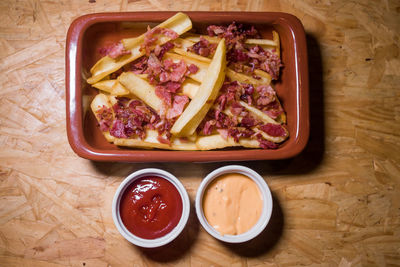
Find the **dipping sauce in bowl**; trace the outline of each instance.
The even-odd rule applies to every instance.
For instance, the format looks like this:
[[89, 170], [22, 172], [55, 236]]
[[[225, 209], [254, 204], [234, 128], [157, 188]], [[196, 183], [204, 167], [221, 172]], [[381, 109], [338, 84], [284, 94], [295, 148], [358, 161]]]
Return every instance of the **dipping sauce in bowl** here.
[[152, 239], [161, 237], [170, 232], [178, 223], [182, 213], [182, 201], [179, 193], [175, 186], [165, 179], [157, 176], [147, 176], [135, 180], [125, 191], [121, 199], [120, 208], [120, 214], [122, 221], [127, 229], [133, 234], [141, 238]]
[[268, 186], [264, 180], [258, 173], [251, 169], [243, 166], [235, 165], [229, 165], [215, 170], [205, 177], [199, 187], [197, 192], [195, 204], [197, 216], [201, 224], [206, 231], [215, 238], [228, 243], [239, 243], [249, 241], [261, 233], [265, 228], [269, 221], [272, 211], [272, 197]]
[[260, 217], [263, 206], [263, 201], [261, 193], [256, 183], [248, 177], [239, 173], [229, 173], [218, 177], [210, 183], [204, 193], [203, 200], [203, 210], [206, 218], [209, 224], [222, 235], [228, 234], [231, 235], [236, 235], [244, 233], [251, 229], [256, 224]]
[[167, 244], [176, 238], [183, 230], [188, 220], [190, 209], [190, 203], [188, 195], [181, 182], [174, 176], [170, 173], [159, 169], [150, 168], [137, 171], [128, 176], [119, 186], [114, 196], [112, 207], [112, 213], [114, 222], [118, 230], [125, 239], [138, 246], [150, 248], [158, 247]]

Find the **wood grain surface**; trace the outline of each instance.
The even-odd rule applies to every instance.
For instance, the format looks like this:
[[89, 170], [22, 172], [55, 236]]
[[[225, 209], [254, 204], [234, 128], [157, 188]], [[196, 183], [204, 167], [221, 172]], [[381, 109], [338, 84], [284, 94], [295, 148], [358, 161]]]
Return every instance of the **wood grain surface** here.
[[[274, 1], [214, 0], [172, 1], [150, 0], [1, 0], [0, 8], [0, 266], [137, 266], [160, 265], [183, 266], [291, 266], [295, 265], [356, 266], [400, 266], [400, 61], [399, 56], [400, 2], [388, 0], [367, 1], [293, 0]], [[201, 228], [192, 208], [188, 225], [181, 236], [168, 246], [157, 249], [140, 249], [125, 241], [114, 226], [111, 215], [111, 203], [114, 192], [124, 177], [136, 170], [147, 167], [159, 167], [178, 176], [188, 191], [193, 205], [197, 187], [204, 176], [211, 171], [229, 163], [193, 164], [132, 164], [91, 162], [75, 155], [67, 141], [65, 125], [65, 103], [64, 56], [66, 32], [72, 20], [83, 14], [107, 11], [146, 11], [150, 10], [263, 11], [280, 11], [294, 14], [303, 22], [307, 35], [311, 88], [311, 137], [306, 150], [298, 157], [282, 161], [239, 162], [258, 171], [270, 185], [274, 199], [274, 209], [271, 222], [261, 236], [249, 243], [238, 245], [229, 245], [216, 241]]]

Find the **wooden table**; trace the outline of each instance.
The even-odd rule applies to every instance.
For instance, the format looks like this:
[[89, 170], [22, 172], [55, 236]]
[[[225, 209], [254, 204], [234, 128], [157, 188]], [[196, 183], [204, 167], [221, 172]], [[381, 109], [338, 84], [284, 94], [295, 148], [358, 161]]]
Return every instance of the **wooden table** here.
[[[132, 266], [168, 264], [174, 266], [227, 265], [276, 266], [322, 264], [332, 266], [359, 266], [363, 265], [392, 266], [400, 264], [400, 39], [400, 6], [398, 1], [298, 1], [294, 0], [276, 1], [225, 1], [97, 0], [94, 4], [87, 0], [2, 0], [0, 4], [0, 178], [0, 266]], [[306, 151], [296, 158], [281, 161], [241, 162], [261, 173], [272, 188], [275, 208], [268, 228], [260, 237], [246, 245], [229, 245], [218, 242], [203, 230], [192, 210], [188, 226], [177, 240], [166, 248], [151, 250], [138, 248], [125, 241], [113, 225], [110, 208], [114, 191], [125, 176], [133, 171], [147, 167], [158, 167], [174, 173], [181, 180], [188, 191], [193, 205], [196, 190], [202, 178], [212, 170], [229, 163], [195, 164], [132, 164], [91, 162], [75, 155], [68, 144], [65, 127], [64, 55], [66, 31], [74, 18], [87, 13], [109, 11], [146, 11], [151, 10], [194, 10], [281, 11], [291, 13], [300, 18], [307, 32], [311, 88], [311, 137]]]

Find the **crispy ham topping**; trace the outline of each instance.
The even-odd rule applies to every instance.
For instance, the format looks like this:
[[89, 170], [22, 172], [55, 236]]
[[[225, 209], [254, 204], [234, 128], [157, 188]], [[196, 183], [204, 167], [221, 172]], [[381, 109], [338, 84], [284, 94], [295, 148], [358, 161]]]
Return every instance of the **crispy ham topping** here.
[[181, 95], [176, 95], [173, 102], [172, 106], [173, 107], [168, 110], [166, 118], [169, 119], [171, 119], [177, 117], [183, 113], [184, 108], [189, 101], [189, 99], [187, 96]]
[[119, 57], [125, 55], [131, 54], [131, 51], [125, 49], [122, 43], [120, 42], [107, 46], [103, 47], [99, 49], [99, 53], [103, 56], [109, 55], [108, 56], [114, 59]]
[[200, 55], [204, 57], [208, 57], [214, 54], [215, 50], [216, 50], [217, 44], [210, 43], [210, 42], [203, 37], [201, 35], [200, 40], [201, 41], [196, 42], [193, 46], [188, 49], [191, 52], [193, 52]]
[[[116, 138], [145, 138], [147, 129], [157, 130], [158, 134], [157, 140], [161, 143], [171, 145], [171, 129], [176, 120], [182, 113], [190, 101], [189, 97], [182, 94], [182, 84], [188, 76], [199, 72], [199, 67], [193, 64], [188, 64], [183, 60], [163, 59], [166, 52], [170, 51], [175, 46], [172, 41], [178, 37], [177, 33], [168, 28], [148, 28], [139, 50], [146, 54], [109, 75], [109, 79], [117, 79], [122, 72], [131, 71], [137, 74], [142, 74], [154, 86], [156, 95], [163, 102], [158, 113], [140, 100], [122, 97], [117, 97], [116, 103], [110, 108], [103, 106], [95, 112], [101, 131], [108, 132]], [[261, 85], [254, 85], [237, 81], [232, 81], [226, 78], [213, 105], [197, 128], [197, 134], [201, 136], [219, 133], [223, 139], [239, 142], [242, 137], [258, 141], [260, 148], [267, 149], [275, 149], [280, 146], [274, 141], [288, 136], [287, 130], [281, 124], [266, 123], [263, 114], [252, 111], [251, 107], [256, 108], [266, 114], [273, 119], [277, 119], [284, 111], [278, 99], [275, 91], [269, 84]], [[269, 49], [256, 45], [246, 45], [246, 39], [251, 38], [256, 39], [261, 37], [254, 27], [247, 28], [234, 22], [227, 26], [212, 25], [207, 28], [208, 35], [224, 38], [227, 46], [226, 55], [227, 65], [235, 71], [245, 73], [260, 81], [261, 78], [255, 70], [263, 70], [271, 75], [272, 79], [278, 79], [282, 64], [279, 56], [274, 49]], [[218, 45], [201, 36], [199, 41], [186, 50], [205, 57], [212, 57]], [[125, 49], [123, 43], [119, 42], [99, 49], [100, 54], [114, 59], [132, 53]], [[158, 37], [168, 37], [171, 41], [159, 46]]]
[[[169, 131], [172, 126], [171, 120], [165, 119], [161, 119], [157, 112], [152, 109], [139, 100], [132, 100], [128, 98], [119, 97], [113, 107], [115, 118], [109, 130], [111, 135], [118, 138], [134, 138], [138, 137], [142, 139], [146, 138], [146, 129], [157, 129], [160, 137], [167, 140], [172, 136]], [[176, 108], [179, 113], [179, 106], [184, 101], [180, 100], [177, 100], [178, 103]], [[100, 113], [103, 114], [104, 110]]]
[[97, 111], [96, 115], [98, 119], [99, 123], [100, 130], [104, 132], [109, 130], [110, 126], [112, 125], [113, 119], [113, 115], [111, 109], [106, 107], [107, 106], [103, 106]]
[[[241, 24], [237, 24], [234, 22], [227, 26], [212, 25], [207, 28], [208, 36], [216, 36], [220, 38], [225, 38], [227, 46], [227, 61], [229, 66], [238, 72], [244, 72], [250, 74], [257, 78], [253, 73], [255, 69], [260, 69], [270, 74], [273, 79], [278, 79], [279, 75], [279, 69], [283, 66], [280, 59], [275, 50], [264, 50], [261, 46], [257, 45], [248, 48], [245, 44], [246, 39], [251, 38], [261, 38], [258, 32], [254, 27], [248, 28]], [[187, 50], [202, 56], [209, 57], [215, 50], [215, 44], [212, 44], [202, 36], [200, 40]], [[246, 69], [245, 66], [251, 67]]]
[[[170, 29], [162, 28], [158, 27], [151, 29], [149, 26], [145, 35], [143, 43], [142, 43], [140, 48], [141, 50], [145, 50], [146, 55], [150, 55], [151, 52], [160, 34], [169, 37], [172, 41], [180, 36], [177, 33]], [[160, 53], [161, 52], [157, 53], [160, 54]], [[163, 56], [159, 57], [162, 58], [162, 57]]]

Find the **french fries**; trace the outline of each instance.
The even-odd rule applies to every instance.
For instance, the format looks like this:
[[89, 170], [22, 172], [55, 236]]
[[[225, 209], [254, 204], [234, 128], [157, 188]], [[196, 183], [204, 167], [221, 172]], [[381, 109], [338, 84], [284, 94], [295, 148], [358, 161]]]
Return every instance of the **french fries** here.
[[[140, 50], [140, 46], [143, 42], [145, 35], [144, 34], [136, 38], [123, 40], [122, 43], [125, 49], [130, 51], [130, 54], [119, 57], [115, 59], [108, 56], [106, 56], [99, 60], [90, 70], [92, 77], [88, 78], [87, 81], [90, 84], [94, 84], [113, 72], [116, 71], [125, 65], [131, 62], [144, 55], [145, 51]], [[191, 21], [188, 16], [182, 13], [177, 13], [176, 15], [167, 20], [164, 24], [161, 24], [157, 27], [166, 28], [174, 31], [178, 34], [181, 34], [191, 29], [192, 25]], [[171, 38], [158, 38], [157, 44], [161, 45], [169, 41]]]
[[[193, 27], [190, 18], [182, 13], [178, 13], [154, 28], [160, 28], [149, 42], [145, 33], [137, 37], [120, 40], [125, 52], [114, 58], [108, 55], [100, 59], [91, 69], [92, 76], [87, 79], [88, 83], [101, 91], [92, 101], [91, 108], [107, 141], [118, 146], [146, 149], [191, 150], [210, 150], [231, 147], [258, 148], [268, 146], [273, 147], [287, 139], [290, 133], [285, 129], [286, 115], [278, 98], [270, 85], [274, 75], [249, 65], [243, 65], [239, 69], [227, 62], [227, 41], [223, 38], [187, 33]], [[241, 46], [251, 48], [257, 46], [267, 49], [280, 56], [280, 42], [278, 32], [272, 31], [273, 39], [245, 39]], [[257, 102], [262, 88], [272, 90], [271, 99]], [[199, 46], [207, 42], [212, 43], [210, 53], [198, 53]], [[268, 113], [270, 107], [261, 107], [273, 102], [276, 113]], [[140, 70], [141, 64], [146, 64], [145, 68]], [[136, 72], [129, 71], [133, 65]], [[137, 59], [132, 65], [126, 65]], [[251, 87], [248, 92], [244, 90]]]
[[200, 86], [193, 99], [188, 106], [175, 123], [171, 129], [171, 133], [177, 136], [185, 136], [192, 135], [195, 131], [197, 127], [203, 119], [212, 105], [225, 78], [225, 58], [226, 48], [224, 38], [219, 43], [215, 54], [207, 70], [206, 76]]
[[131, 72], [124, 72], [119, 76], [118, 81], [128, 89], [132, 94], [136, 96], [143, 101], [152, 108], [157, 111], [160, 111], [162, 108], [162, 102], [155, 93], [155, 88], [149, 84], [146, 80], [141, 78], [137, 75]]

